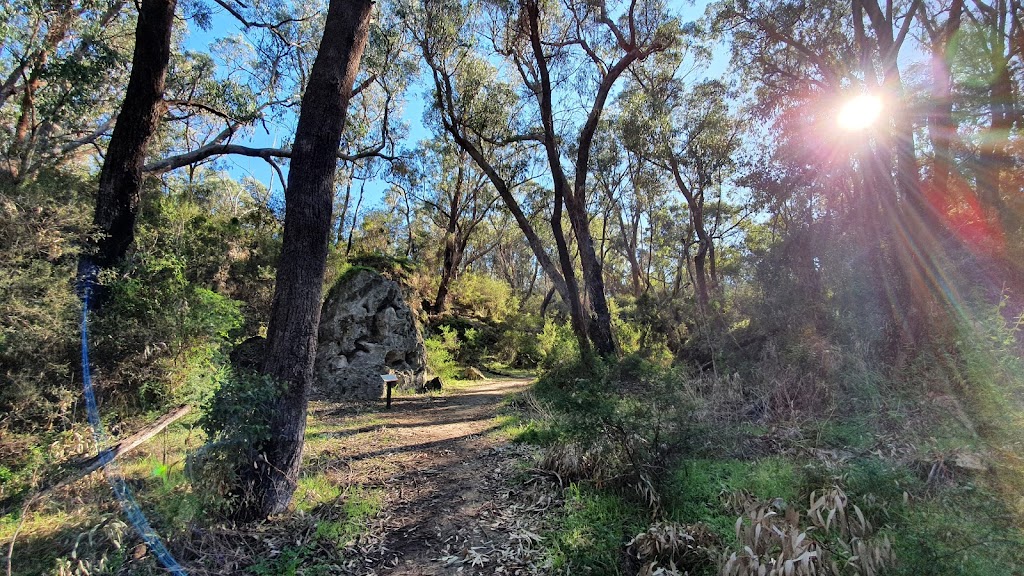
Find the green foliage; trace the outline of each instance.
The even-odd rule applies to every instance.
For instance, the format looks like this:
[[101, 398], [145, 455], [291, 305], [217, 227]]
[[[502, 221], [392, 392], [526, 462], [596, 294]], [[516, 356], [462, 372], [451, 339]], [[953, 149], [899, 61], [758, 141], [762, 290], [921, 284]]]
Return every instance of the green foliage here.
[[669, 365], [673, 359], [670, 344], [678, 350], [683, 340], [686, 329], [679, 320], [685, 315], [679, 307], [683, 304], [666, 296], [655, 295], [648, 292], [639, 298], [623, 297], [610, 300], [613, 333], [623, 355], [638, 355], [658, 364]]
[[104, 275], [107, 304], [93, 322], [93, 358], [106, 382], [119, 384], [105, 387], [103, 392], [127, 405], [158, 406], [171, 402], [201, 403], [223, 378], [226, 351], [245, 326], [250, 333], [266, 322], [272, 283], [267, 267], [278, 246], [272, 237], [278, 229], [272, 215], [250, 198], [246, 190], [214, 173], [199, 172], [194, 179], [163, 194], [150, 190], [140, 216], [134, 248], [123, 268]]
[[437, 334], [425, 339], [424, 343], [426, 351], [427, 364], [430, 370], [444, 380], [459, 379], [459, 368], [456, 361], [456, 357], [462, 345], [456, 332], [453, 328], [446, 326], [440, 326]]
[[561, 444], [550, 447], [541, 465], [563, 478], [588, 480], [621, 490], [655, 513], [663, 508], [661, 484], [665, 481], [666, 463], [673, 452], [686, 445], [691, 404], [683, 394], [678, 371], [653, 364], [640, 358], [630, 357], [614, 363], [578, 363], [548, 371], [533, 389], [537, 397], [552, 414], [551, 426], [560, 436]]
[[224, 350], [229, 343], [228, 336], [242, 326], [240, 303], [187, 281], [184, 274], [185, 262], [179, 258], [168, 256], [158, 259], [137, 261], [130, 276], [109, 278], [106, 283], [111, 301], [94, 321], [94, 357], [98, 365], [108, 369], [107, 378], [120, 383], [120, 389], [107, 389], [107, 394], [120, 393], [125, 401], [139, 403], [144, 406], [159, 406], [174, 402], [200, 402], [212, 393], [224, 369]]
[[579, 360], [579, 345], [568, 322], [559, 323], [550, 319], [545, 321], [542, 332], [536, 338], [538, 351], [541, 356], [540, 366], [547, 371], [561, 367], [568, 367], [574, 365]]
[[1024, 540], [1013, 516], [1008, 515], [998, 497], [976, 486], [969, 485], [959, 488], [946, 490], [934, 497], [893, 510], [892, 530], [895, 551], [899, 562], [896, 575], [935, 576], [953, 574], [965, 576], [1012, 576], [1019, 573], [1019, 567], [1024, 565]]
[[0, 185], [0, 414], [0, 424], [12, 425], [19, 429], [47, 429], [56, 424], [67, 426], [70, 411], [78, 392], [72, 368], [77, 364], [78, 325], [82, 308], [73, 290], [79, 244], [88, 230], [88, 214], [78, 206], [90, 182], [66, 174], [48, 173], [32, 184], [17, 188]]
[[502, 322], [519, 311], [519, 301], [512, 293], [510, 286], [505, 282], [489, 275], [472, 272], [466, 272], [453, 282], [450, 291], [450, 299], [453, 309], [466, 316], [479, 318], [494, 322]]
[[409, 260], [403, 257], [398, 257], [377, 253], [366, 253], [357, 255], [349, 259], [350, 267], [346, 269], [339, 279], [362, 269], [368, 269], [376, 272], [388, 278], [401, 283], [406, 279], [412, 270], [412, 266]]
[[665, 485], [665, 504], [669, 517], [682, 523], [703, 522], [712, 527], [724, 540], [731, 540], [736, 516], [723, 502], [722, 496], [741, 491], [761, 500], [771, 502], [778, 499], [791, 503], [800, 501], [801, 476], [792, 463], [782, 458], [775, 457], [754, 461], [732, 460], [685, 460], [679, 463], [671, 474]]
[[566, 501], [562, 516], [556, 521], [557, 530], [548, 536], [547, 554], [553, 570], [563, 574], [591, 573], [613, 575], [626, 573], [623, 550], [626, 542], [635, 534], [646, 527], [646, 517], [642, 509], [635, 506], [621, 496], [574, 483], [565, 490]]
[[507, 367], [523, 369], [537, 367], [542, 357], [537, 334], [542, 330], [539, 316], [523, 312], [512, 316], [504, 323], [499, 326], [497, 339], [491, 349], [494, 359]]
[[230, 512], [243, 502], [247, 494], [245, 472], [252, 470], [260, 455], [261, 444], [269, 438], [271, 418], [282, 388], [272, 377], [254, 372], [234, 372], [223, 380], [199, 421], [207, 436], [207, 444], [189, 457], [188, 472], [194, 486], [201, 488], [204, 499], [223, 511]]
[[270, 433], [268, 417], [281, 392], [281, 386], [270, 376], [255, 372], [235, 372], [231, 376], [223, 380], [199, 422], [211, 442], [238, 441], [241, 448], [249, 448], [268, 438]]

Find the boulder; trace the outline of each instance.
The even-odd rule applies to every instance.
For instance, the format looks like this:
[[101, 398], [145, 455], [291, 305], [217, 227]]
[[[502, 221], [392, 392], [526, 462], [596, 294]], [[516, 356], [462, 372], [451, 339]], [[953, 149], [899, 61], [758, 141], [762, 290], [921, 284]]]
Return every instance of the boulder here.
[[466, 380], [483, 380], [487, 377], [478, 369], [474, 367], [468, 367], [463, 370], [462, 374], [462, 378]]
[[396, 388], [417, 390], [423, 387], [426, 364], [425, 348], [412, 311], [403, 297], [399, 284], [369, 269], [356, 269], [345, 274], [331, 289], [322, 307], [318, 338], [318, 347], [314, 371], [314, 389], [319, 395], [332, 399], [352, 398], [359, 399], [380, 398], [385, 390], [381, 374], [394, 373], [398, 378]]
[[261, 368], [264, 354], [266, 341], [264, 337], [258, 336], [253, 336], [239, 343], [229, 354], [229, 359], [232, 366], [236, 371], [257, 371]]
[[434, 391], [441, 391], [443, 385], [442, 381], [439, 377], [435, 376], [431, 378], [426, 380], [422, 388], [418, 389], [418, 392], [423, 393]]

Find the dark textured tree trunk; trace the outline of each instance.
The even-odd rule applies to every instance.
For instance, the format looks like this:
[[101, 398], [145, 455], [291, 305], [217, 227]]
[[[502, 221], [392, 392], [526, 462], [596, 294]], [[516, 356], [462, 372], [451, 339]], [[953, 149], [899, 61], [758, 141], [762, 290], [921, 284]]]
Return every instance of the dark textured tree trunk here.
[[[589, 350], [589, 341], [601, 357], [614, 357], [617, 352], [611, 328], [611, 316], [605, 293], [602, 268], [595, 249], [586, 208], [586, 185], [591, 147], [601, 114], [612, 85], [631, 63], [641, 58], [641, 52], [634, 46], [604, 74], [587, 119], [580, 133], [576, 159], [575, 181], [571, 187], [561, 165], [552, 105], [553, 90], [540, 33], [540, 7], [536, 0], [526, 2], [532, 50], [537, 63], [537, 70], [540, 84], [536, 91], [544, 132], [543, 142], [552, 174], [555, 196], [555, 213], [551, 220], [563, 273], [569, 288], [570, 317], [583, 354]], [[561, 206], [563, 202], [575, 237], [579, 253], [583, 282], [595, 315], [588, 320], [578, 288], [575, 284], [572, 259], [561, 236]]]
[[137, 214], [143, 177], [143, 167], [148, 145], [159, 124], [163, 111], [162, 101], [170, 54], [171, 36], [176, 0], [142, 0], [136, 30], [132, 69], [125, 96], [101, 169], [94, 221], [102, 236], [90, 255], [92, 262], [102, 268], [113, 267], [123, 258], [134, 238], [134, 227]]
[[694, 277], [699, 310], [706, 315], [710, 300], [707, 278], [706, 258], [708, 249], [706, 244], [700, 243], [694, 258]]
[[455, 185], [446, 224], [442, 269], [441, 277], [432, 310], [433, 314], [441, 314], [446, 310], [449, 287], [457, 272], [462, 259], [464, 244], [457, 236], [459, 215], [461, 210], [462, 190], [464, 179], [464, 167], [460, 164], [457, 173]]
[[265, 456], [255, 480], [249, 509], [242, 511], [242, 517], [258, 518], [284, 511], [294, 493], [300, 467], [306, 422], [307, 394], [312, 377], [327, 251], [330, 233], [334, 178], [337, 164], [337, 154], [345, 122], [346, 111], [362, 54], [367, 41], [372, 0], [332, 0], [329, 5], [323, 36], [302, 101], [285, 196], [286, 212], [282, 246], [262, 372], [282, 383], [283, 391], [271, 420], [271, 437], [263, 446]]
[[1012, 165], [1007, 149], [1010, 133], [1013, 123], [1013, 86], [1008, 64], [1004, 61], [1002, 55], [993, 54], [993, 80], [989, 88], [988, 102], [989, 116], [989, 125], [983, 137], [979, 160], [978, 195], [986, 215], [991, 221], [1000, 222], [1005, 226], [1011, 223], [1003, 198], [1002, 177]]
[[439, 285], [431, 311], [435, 314], [443, 314], [447, 309], [447, 300], [451, 284], [459, 270], [463, 256], [464, 250], [464, 244], [458, 241], [453, 231], [446, 236], [444, 253], [443, 258], [443, 268]]
[[568, 296], [567, 302], [570, 313], [570, 322], [580, 350], [581, 357], [586, 358], [592, 354], [590, 328], [577, 281], [574, 266], [565, 236], [562, 224], [562, 218], [563, 196], [560, 192], [560, 188], [556, 183], [554, 199], [554, 208], [550, 221], [560, 263], [562, 269]]

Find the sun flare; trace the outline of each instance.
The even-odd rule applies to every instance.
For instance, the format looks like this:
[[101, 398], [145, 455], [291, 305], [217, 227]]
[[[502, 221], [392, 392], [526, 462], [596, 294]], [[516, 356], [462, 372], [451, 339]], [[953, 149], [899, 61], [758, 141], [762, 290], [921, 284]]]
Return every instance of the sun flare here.
[[864, 130], [872, 126], [877, 120], [881, 113], [883, 105], [881, 99], [877, 96], [863, 94], [852, 98], [843, 104], [839, 112], [837, 119], [840, 128], [851, 132]]

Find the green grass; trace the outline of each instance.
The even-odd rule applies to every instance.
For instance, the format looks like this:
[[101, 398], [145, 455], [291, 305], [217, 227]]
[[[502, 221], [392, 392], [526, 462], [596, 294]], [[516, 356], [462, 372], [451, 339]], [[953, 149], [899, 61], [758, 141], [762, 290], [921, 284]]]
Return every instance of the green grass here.
[[855, 451], [868, 449], [874, 441], [875, 431], [868, 418], [863, 416], [840, 420], [831, 420], [822, 421], [812, 428], [816, 428], [816, 445], [827, 448], [836, 448]]
[[299, 480], [293, 499], [297, 510], [308, 512], [317, 507], [337, 500], [342, 495], [342, 488], [339, 484], [335, 483], [325, 474], [317, 474], [311, 476], [303, 475]]
[[342, 505], [342, 519], [335, 521], [323, 521], [318, 524], [316, 534], [319, 539], [333, 543], [337, 546], [343, 546], [365, 532], [366, 524], [381, 511], [383, 504], [383, 493], [379, 490], [367, 489], [360, 486], [353, 486], [346, 492]]
[[[366, 531], [367, 523], [381, 511], [383, 504], [383, 491], [354, 486], [334, 498], [341, 507], [329, 511], [326, 505], [318, 509], [323, 515], [316, 520], [316, 527], [312, 540], [303, 544], [286, 547], [275, 557], [262, 560], [249, 568], [248, 572], [257, 576], [284, 576], [324, 574], [335, 574], [336, 566], [331, 567], [338, 557], [332, 554], [324, 554], [325, 550], [339, 552]], [[306, 490], [311, 487], [324, 488], [321, 480], [305, 483]], [[300, 481], [300, 491], [304, 487]], [[328, 487], [325, 492], [332, 492]]]
[[937, 576], [951, 574], [962, 576], [1019, 576], [1024, 568], [1024, 537], [1014, 523], [1020, 521], [1009, 514], [997, 495], [985, 488], [969, 484], [964, 486], [947, 488], [932, 497], [915, 501], [895, 509], [890, 530], [900, 564], [896, 574], [910, 576]]
[[519, 368], [511, 367], [504, 363], [496, 361], [483, 363], [483, 369], [493, 373], [516, 378], [533, 378], [537, 376], [537, 372], [536, 368]]
[[505, 413], [495, 417], [495, 433], [506, 439], [516, 443], [521, 443], [539, 446], [548, 446], [554, 443], [559, 437], [559, 433], [543, 421], [530, 418], [518, 413]]
[[779, 456], [755, 461], [702, 459], [684, 461], [675, 469], [666, 482], [665, 495], [668, 514], [673, 520], [686, 524], [702, 521], [708, 524], [718, 535], [727, 540], [732, 538], [736, 517], [723, 503], [722, 496], [733, 492], [744, 491], [762, 500], [769, 501], [780, 498], [786, 502], [798, 503], [799, 497], [799, 488], [802, 482], [798, 469], [793, 463]]
[[555, 571], [567, 574], [591, 574], [612, 575], [623, 574], [623, 554], [624, 544], [635, 535], [646, 528], [648, 519], [645, 510], [616, 494], [573, 483], [566, 491], [566, 501], [561, 517], [554, 523], [557, 527], [546, 536], [548, 560]]
[[[94, 567], [102, 560], [110, 567], [117, 563], [117, 555], [101, 531], [83, 539], [78, 535], [92, 533], [94, 528], [102, 524], [111, 510], [117, 510], [110, 488], [101, 473], [76, 480], [66, 489], [74, 499], [63, 498], [64, 491], [52, 493], [44, 500], [34, 502], [23, 522], [21, 517], [22, 503], [34, 491], [29, 488], [35, 474], [45, 478], [63, 478], [56, 466], [86, 451], [92, 452], [95, 448], [87, 441], [88, 431], [81, 427], [56, 434], [44, 434], [31, 438], [32, 449], [16, 461], [3, 480], [3, 494], [14, 496], [12, 510], [0, 518], [0, 542], [8, 543], [18, 530], [11, 567], [14, 574], [34, 575], [52, 573], [60, 563], [68, 561], [78, 540], [77, 558]], [[186, 446], [196, 447], [203, 442], [203, 433], [191, 426], [199, 416], [190, 414], [118, 461], [119, 471], [131, 484], [138, 501], [156, 530], [163, 536], [173, 538], [204, 513], [204, 506], [192, 489], [182, 470]], [[145, 425], [141, 418], [125, 428], [134, 431]]]

